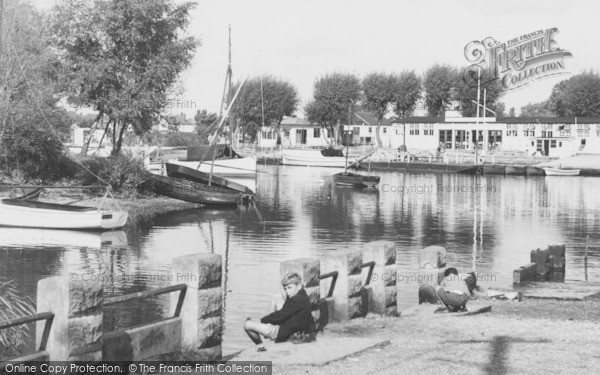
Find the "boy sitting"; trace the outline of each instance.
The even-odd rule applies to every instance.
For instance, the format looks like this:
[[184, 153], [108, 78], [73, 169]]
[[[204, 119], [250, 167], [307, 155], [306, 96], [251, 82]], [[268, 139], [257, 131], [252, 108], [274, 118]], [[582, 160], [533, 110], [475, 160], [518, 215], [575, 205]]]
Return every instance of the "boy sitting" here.
[[[282, 283], [286, 296], [285, 302], [282, 295], [276, 295], [272, 305], [272, 313], [262, 318], [260, 323], [247, 319], [244, 326], [245, 331], [255, 344], [262, 344], [261, 335], [277, 342], [281, 342], [285, 341], [296, 332], [313, 333], [315, 330], [315, 324], [311, 313], [312, 307], [307, 294], [303, 287], [300, 276], [296, 273], [289, 273], [283, 278]], [[260, 352], [266, 349], [259, 347]]]
[[440, 285], [436, 286], [436, 294], [445, 307], [449, 312], [466, 311], [466, 305], [470, 298], [471, 292], [465, 280], [465, 277], [460, 277], [456, 268], [448, 268], [444, 273], [444, 279], [442, 280]]

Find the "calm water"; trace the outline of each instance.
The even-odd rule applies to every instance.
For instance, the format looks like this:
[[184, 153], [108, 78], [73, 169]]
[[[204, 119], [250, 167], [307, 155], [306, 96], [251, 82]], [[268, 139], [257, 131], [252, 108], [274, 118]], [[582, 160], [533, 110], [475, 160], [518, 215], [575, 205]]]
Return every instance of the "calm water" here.
[[[365, 242], [384, 239], [396, 242], [398, 251], [397, 262], [404, 268], [416, 267], [418, 249], [440, 243], [448, 249], [449, 263], [465, 271], [475, 270], [487, 278], [479, 283], [486, 287], [510, 287], [514, 268], [529, 262], [529, 250], [555, 243], [565, 243], [567, 247], [566, 279], [600, 281], [600, 199], [598, 179], [579, 177], [520, 177], [382, 173], [378, 189], [339, 188], [333, 185], [330, 177], [335, 169], [273, 166], [263, 168], [257, 180], [257, 209], [231, 210], [199, 209], [163, 214], [129, 232], [93, 233], [44, 231], [0, 228], [0, 277], [13, 279], [22, 294], [35, 297], [37, 281], [47, 276], [76, 274], [102, 278], [108, 295], [120, 295], [167, 285], [171, 260], [175, 257], [196, 252], [210, 252], [223, 255], [227, 269], [224, 279], [226, 294], [224, 348], [225, 355], [247, 347], [250, 342], [241, 329], [246, 316], [258, 318], [264, 314], [272, 294], [278, 293], [279, 265], [281, 261], [302, 257], [322, 258], [330, 251], [343, 248], [360, 248]], [[152, 300], [115, 306], [105, 314], [107, 330], [158, 319], [168, 314], [168, 296]], [[586, 269], [583, 258], [588, 234], [589, 238], [589, 258]]]

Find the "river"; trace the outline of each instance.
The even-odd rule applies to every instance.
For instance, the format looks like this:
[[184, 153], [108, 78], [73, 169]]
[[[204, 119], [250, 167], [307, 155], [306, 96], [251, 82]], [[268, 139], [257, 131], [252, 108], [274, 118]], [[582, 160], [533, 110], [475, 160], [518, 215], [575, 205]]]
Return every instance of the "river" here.
[[[374, 189], [359, 189], [334, 186], [330, 177], [335, 169], [282, 166], [261, 166], [257, 181], [256, 208], [238, 209], [195, 209], [157, 215], [151, 222], [136, 226], [133, 230], [104, 233], [61, 232], [0, 228], [0, 278], [13, 280], [22, 295], [35, 298], [37, 281], [47, 276], [70, 275], [103, 280], [106, 295], [117, 296], [167, 285], [171, 260], [175, 257], [197, 252], [210, 252], [222, 255], [225, 263], [225, 323], [223, 353], [228, 354], [248, 347], [250, 342], [241, 328], [246, 317], [258, 318], [265, 314], [271, 296], [279, 291], [279, 262], [302, 257], [323, 258], [330, 251], [346, 248], [361, 248], [368, 240], [391, 240], [397, 245], [397, 263], [403, 268], [416, 268], [418, 250], [429, 245], [444, 245], [448, 252], [448, 263], [466, 271], [475, 270], [480, 276], [480, 284], [485, 287], [511, 287], [513, 269], [529, 262], [529, 250], [557, 243], [566, 243], [566, 279], [600, 281], [600, 199], [598, 179], [589, 177], [556, 177], [480, 176], [378, 172], [381, 177], [380, 185]], [[112, 330], [166, 317], [169, 309], [168, 296], [106, 308], [104, 330]], [[584, 259], [587, 235], [589, 239], [587, 268]]]

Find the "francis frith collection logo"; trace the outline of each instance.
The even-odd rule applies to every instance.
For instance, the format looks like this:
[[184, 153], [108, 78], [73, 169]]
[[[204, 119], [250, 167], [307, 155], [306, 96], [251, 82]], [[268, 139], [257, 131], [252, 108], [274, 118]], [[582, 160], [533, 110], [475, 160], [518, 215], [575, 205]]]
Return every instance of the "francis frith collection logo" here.
[[533, 31], [502, 43], [491, 37], [486, 38], [481, 41], [473, 41], [466, 46], [464, 51], [466, 59], [473, 64], [467, 68], [465, 77], [469, 76], [471, 80], [483, 70], [486, 74], [487, 80], [494, 79], [500, 80], [505, 90], [516, 89], [539, 79], [554, 75], [567, 73], [565, 62], [566, 57], [573, 56], [570, 52], [559, 48], [554, 37], [558, 31], [557, 27]]

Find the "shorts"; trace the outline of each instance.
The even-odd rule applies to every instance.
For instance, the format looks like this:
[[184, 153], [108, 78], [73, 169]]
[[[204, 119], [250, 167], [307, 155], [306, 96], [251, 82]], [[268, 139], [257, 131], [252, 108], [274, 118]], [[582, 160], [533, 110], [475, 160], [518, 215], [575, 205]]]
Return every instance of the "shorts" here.
[[269, 334], [266, 336], [265, 337], [275, 341], [278, 335], [279, 330], [280, 326], [278, 325], [268, 324], [264, 324], [269, 327]]
[[442, 303], [447, 307], [449, 311], [456, 311], [461, 309], [465, 307], [469, 299], [469, 296], [463, 293], [461, 294], [450, 291], [447, 291], [442, 288], [437, 288], [437, 294]]

